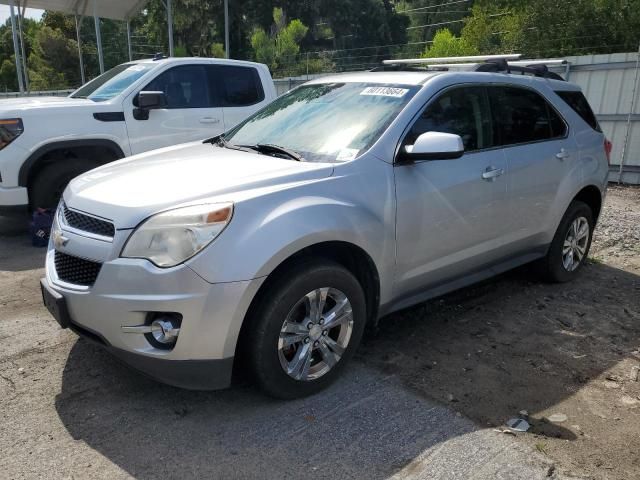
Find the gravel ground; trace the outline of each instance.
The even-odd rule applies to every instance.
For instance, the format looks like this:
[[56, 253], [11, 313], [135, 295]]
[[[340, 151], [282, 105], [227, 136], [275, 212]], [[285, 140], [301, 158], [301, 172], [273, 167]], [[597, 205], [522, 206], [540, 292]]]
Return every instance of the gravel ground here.
[[[0, 478], [367, 478], [576, 478], [625, 479], [640, 478], [640, 383], [634, 379], [640, 364], [640, 188], [610, 188], [591, 252], [592, 260], [575, 283], [551, 286], [538, 282], [527, 267], [391, 316], [381, 322], [379, 334], [366, 340], [353, 365], [336, 385], [313, 398], [292, 402], [273, 402], [241, 381], [225, 392], [188, 392], [157, 384], [120, 365], [100, 349], [58, 328], [42, 306], [37, 284], [45, 252], [29, 247], [22, 224], [0, 219]], [[529, 432], [513, 435], [502, 433], [504, 422], [525, 410], [532, 426]]]
[[[538, 282], [530, 268], [524, 267], [497, 278], [394, 315], [382, 322], [378, 337], [368, 341], [360, 352], [362, 358], [386, 373], [400, 377], [406, 385], [423, 396], [444, 402], [481, 425], [498, 427], [525, 410], [533, 427], [527, 434], [519, 434], [517, 439], [556, 462], [557, 471], [566, 475], [602, 479], [638, 479], [640, 475], [640, 383], [636, 380], [640, 362], [640, 188], [611, 187], [595, 235], [588, 264], [577, 281], [554, 286]], [[547, 420], [556, 414], [564, 421], [554, 423]]]

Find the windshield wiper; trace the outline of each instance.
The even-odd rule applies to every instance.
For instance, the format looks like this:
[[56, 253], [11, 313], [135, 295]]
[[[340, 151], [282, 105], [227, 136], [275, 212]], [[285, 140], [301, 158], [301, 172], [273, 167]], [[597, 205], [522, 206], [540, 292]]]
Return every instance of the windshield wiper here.
[[276, 153], [283, 154], [297, 161], [304, 161], [304, 158], [298, 153], [293, 150], [278, 145], [272, 144], [259, 144], [247, 147], [253, 149], [262, 153]]
[[223, 134], [205, 141], [206, 142], [211, 143], [220, 147], [235, 150], [247, 152], [251, 151], [249, 148], [232, 144], [225, 139]]

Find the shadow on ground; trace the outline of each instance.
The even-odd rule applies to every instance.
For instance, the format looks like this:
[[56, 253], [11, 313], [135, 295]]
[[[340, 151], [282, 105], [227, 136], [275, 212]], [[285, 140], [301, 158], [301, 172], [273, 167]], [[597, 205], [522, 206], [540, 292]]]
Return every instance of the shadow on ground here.
[[[524, 267], [497, 278], [390, 316], [382, 320], [376, 337], [365, 342], [359, 353], [360, 357], [388, 374], [398, 375], [408, 386], [421, 393], [449, 404], [482, 425], [500, 425], [520, 411], [539, 412], [557, 404], [640, 348], [640, 276], [602, 264], [587, 264], [575, 282], [563, 284], [547, 284], [535, 281], [531, 267]], [[575, 434], [559, 425], [534, 420], [533, 432], [552, 437], [575, 440]]]
[[0, 216], [0, 271], [18, 272], [31, 270], [44, 267], [46, 248], [38, 248], [32, 246], [30, 237], [28, 233], [28, 221], [26, 216], [15, 215], [11, 217], [6, 217]]
[[[61, 393], [55, 398], [58, 414], [68, 431], [139, 479], [169, 476], [260, 477], [268, 467], [269, 477], [296, 478], [306, 474], [338, 478], [384, 478], [403, 467], [430, 447], [470, 432], [474, 427], [454, 412], [461, 412], [482, 426], [499, 425], [523, 409], [532, 412], [533, 433], [573, 441], [577, 434], [566, 424], [552, 424], [534, 415], [566, 400], [638, 347], [640, 339], [640, 276], [599, 264], [587, 266], [578, 280], [570, 284], [548, 285], [530, 281], [530, 272], [525, 268], [385, 318], [380, 325], [379, 334], [363, 343], [354, 365], [335, 386], [312, 398], [291, 402], [280, 402], [268, 399], [243, 382], [226, 391], [209, 393], [184, 391], [156, 384], [120, 365], [99, 348], [81, 340], [72, 348], [63, 375]], [[445, 408], [420, 397], [433, 398], [450, 408]]]
[[74, 439], [81, 440], [135, 477], [144, 479], [163, 478], [386, 478], [413, 460], [423, 451], [450, 438], [473, 432], [474, 425], [449, 410], [420, 399], [399, 385], [356, 362], [339, 382], [327, 390], [311, 398], [287, 402], [271, 400], [247, 384], [237, 384], [228, 390], [216, 392], [193, 392], [160, 385], [114, 362], [113, 358], [101, 349], [81, 339], [72, 348], [64, 371], [62, 389], [55, 402], [58, 415]]

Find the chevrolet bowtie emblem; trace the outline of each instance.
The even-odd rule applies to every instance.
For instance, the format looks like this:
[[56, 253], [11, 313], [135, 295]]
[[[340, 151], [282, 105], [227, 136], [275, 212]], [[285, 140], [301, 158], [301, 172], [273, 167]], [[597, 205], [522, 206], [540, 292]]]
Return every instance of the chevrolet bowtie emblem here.
[[61, 231], [57, 230], [55, 230], [52, 234], [53, 243], [56, 248], [60, 248], [66, 246], [70, 239], [62, 235]]

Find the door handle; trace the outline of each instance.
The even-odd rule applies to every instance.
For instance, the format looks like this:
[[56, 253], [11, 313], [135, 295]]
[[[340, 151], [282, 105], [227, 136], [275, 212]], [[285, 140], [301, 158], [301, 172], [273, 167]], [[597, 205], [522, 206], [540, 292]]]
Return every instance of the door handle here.
[[200, 118], [200, 123], [207, 124], [216, 124], [220, 122], [220, 119], [211, 117], [204, 117]]
[[569, 157], [570, 155], [570, 153], [563, 148], [561, 148], [561, 150], [557, 153], [556, 154], [556, 158], [561, 159], [559, 160], [564, 160], [564, 159]]
[[492, 166], [488, 166], [482, 174], [482, 178], [486, 180], [492, 181], [496, 178], [504, 174], [504, 169], [498, 168]]

